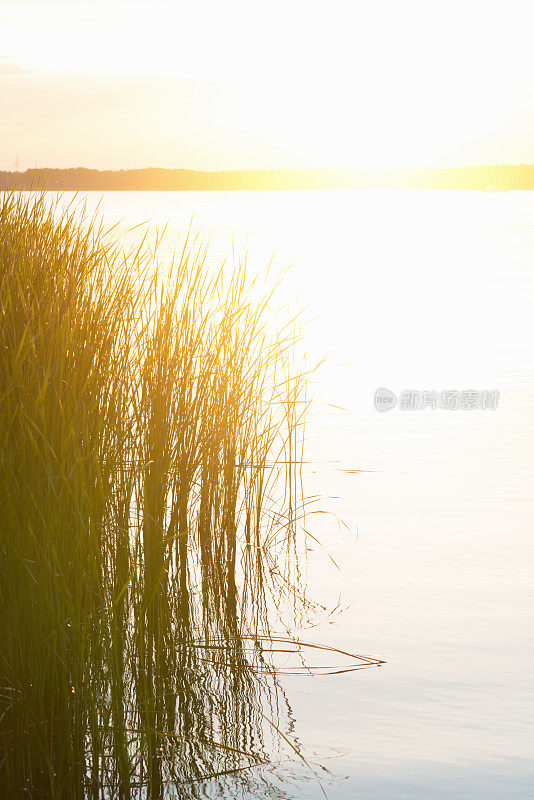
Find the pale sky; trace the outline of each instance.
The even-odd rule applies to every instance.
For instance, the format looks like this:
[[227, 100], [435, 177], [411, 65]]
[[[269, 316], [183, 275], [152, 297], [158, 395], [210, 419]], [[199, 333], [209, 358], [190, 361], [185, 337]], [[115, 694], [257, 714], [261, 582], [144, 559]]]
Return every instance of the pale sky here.
[[534, 58], [533, 54], [534, 2], [376, 0], [337, 2], [292, 1], [156, 0], [149, 2], [126, 0], [54, 0], [0, 0], [0, 169], [14, 169], [16, 155], [21, 168], [83, 166], [106, 169], [154, 166], [206, 169], [300, 167], [419, 167], [464, 164], [534, 162]]

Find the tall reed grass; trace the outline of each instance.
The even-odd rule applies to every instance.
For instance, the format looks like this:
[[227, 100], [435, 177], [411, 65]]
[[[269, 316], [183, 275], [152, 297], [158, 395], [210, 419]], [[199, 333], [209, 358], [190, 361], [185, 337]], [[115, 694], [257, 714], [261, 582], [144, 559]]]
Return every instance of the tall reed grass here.
[[117, 798], [179, 796], [202, 777], [263, 761], [261, 713], [251, 700], [256, 686], [242, 639], [268, 629], [268, 608], [284, 594], [300, 595], [296, 535], [302, 504], [299, 470], [303, 419], [306, 407], [305, 376], [291, 366], [294, 335], [290, 326], [273, 338], [267, 331], [270, 296], [259, 300], [243, 263], [214, 272], [207, 265], [205, 248], [191, 240], [164, 271], [146, 243], [128, 254], [98, 222], [41, 195], [5, 193], [0, 202], [0, 791], [1, 798]]

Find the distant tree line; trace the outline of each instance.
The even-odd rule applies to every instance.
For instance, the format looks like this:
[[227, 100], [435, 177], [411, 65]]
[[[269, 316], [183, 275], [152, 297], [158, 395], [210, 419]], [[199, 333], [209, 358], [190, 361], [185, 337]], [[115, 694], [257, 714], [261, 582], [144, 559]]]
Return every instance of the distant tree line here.
[[95, 191], [116, 190], [286, 190], [396, 188], [403, 189], [463, 189], [486, 190], [510, 189], [523, 190], [534, 189], [534, 165], [485, 165], [437, 169], [412, 170], [358, 169], [272, 170], [221, 171], [215, 172], [175, 169], [152, 168], [128, 170], [104, 171], [82, 168], [58, 169], [46, 168], [16, 172], [0, 171], [0, 188], [22, 189], [73, 190]]

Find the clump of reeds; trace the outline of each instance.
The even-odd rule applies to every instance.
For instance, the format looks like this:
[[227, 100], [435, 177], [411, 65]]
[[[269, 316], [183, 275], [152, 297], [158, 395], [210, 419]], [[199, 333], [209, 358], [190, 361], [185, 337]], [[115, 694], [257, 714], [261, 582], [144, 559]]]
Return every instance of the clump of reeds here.
[[[302, 509], [299, 475], [301, 422], [306, 405], [304, 376], [291, 372], [292, 333], [288, 330], [273, 339], [264, 328], [270, 298], [254, 302], [244, 263], [214, 272], [206, 267], [206, 252], [195, 240], [162, 272], [146, 247], [126, 255], [96, 222], [41, 196], [7, 193], [0, 203], [0, 795], [6, 798], [101, 798], [160, 797], [173, 784], [179, 797], [189, 778], [197, 779], [224, 756], [227, 771], [237, 758], [263, 759], [249, 748], [261, 735], [250, 733], [254, 715], [250, 681], [238, 637], [261, 629], [270, 599], [286, 589], [297, 594], [295, 529]], [[202, 645], [228, 641], [221, 669], [234, 666], [226, 694], [220, 672], [205, 663]]]

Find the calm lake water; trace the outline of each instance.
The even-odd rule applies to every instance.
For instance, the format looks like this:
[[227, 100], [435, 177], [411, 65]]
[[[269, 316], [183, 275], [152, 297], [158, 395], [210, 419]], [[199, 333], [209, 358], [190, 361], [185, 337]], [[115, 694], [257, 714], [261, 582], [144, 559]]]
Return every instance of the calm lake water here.
[[[325, 544], [340, 569], [317, 547], [309, 551], [309, 593], [326, 607], [309, 629], [294, 632], [304, 640], [386, 660], [383, 667], [335, 675], [294, 675], [281, 678], [293, 731], [331, 800], [525, 799], [534, 796], [533, 733], [533, 545], [532, 456], [534, 445], [534, 192], [396, 192], [156, 192], [87, 194], [88, 208], [99, 206], [108, 223], [120, 222], [121, 231], [144, 221], [168, 225], [168, 242], [183, 234], [190, 224], [211, 239], [212, 258], [247, 252], [252, 268], [261, 272], [274, 257], [275, 271], [293, 263], [278, 300], [303, 311], [309, 362], [329, 354], [311, 387], [316, 398], [309, 426], [305, 493], [327, 496], [320, 507], [332, 510], [347, 523], [345, 528], [324, 514], [310, 519], [311, 531]], [[383, 386], [398, 394], [403, 390], [499, 390], [497, 410], [374, 410], [375, 388]], [[312, 799], [324, 796], [316, 779], [288, 748], [269, 776], [291, 797]]]

